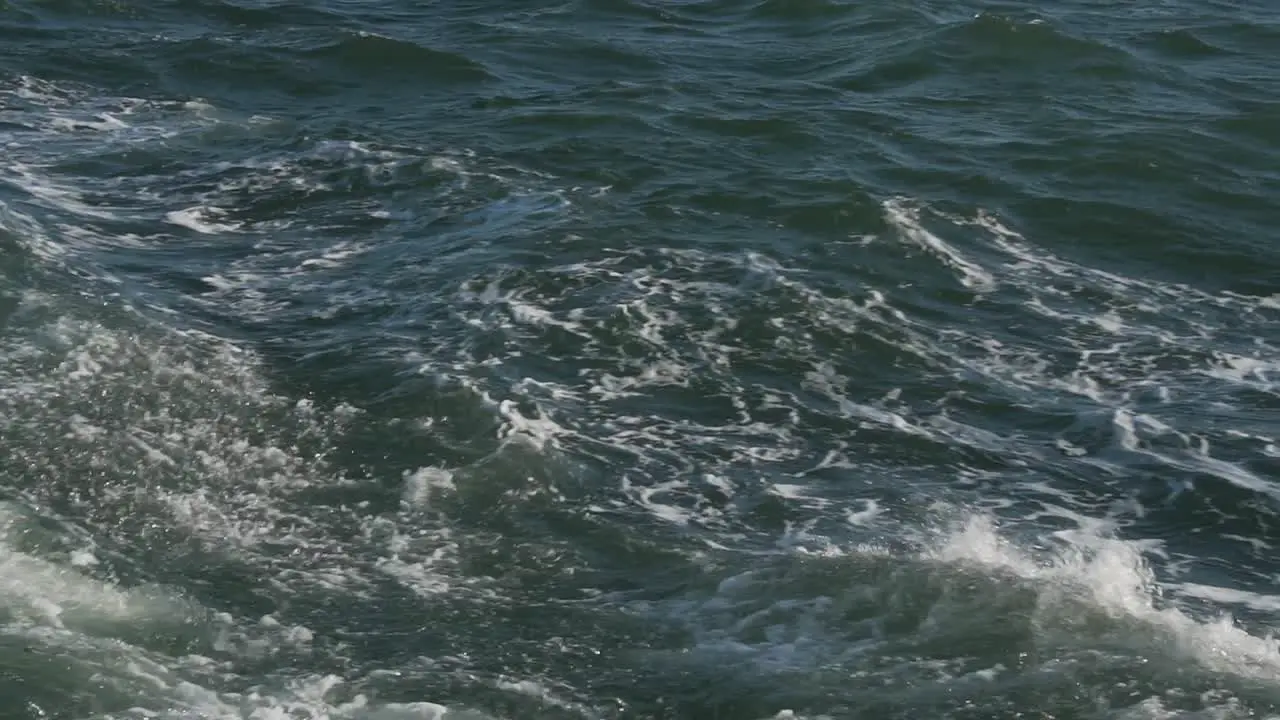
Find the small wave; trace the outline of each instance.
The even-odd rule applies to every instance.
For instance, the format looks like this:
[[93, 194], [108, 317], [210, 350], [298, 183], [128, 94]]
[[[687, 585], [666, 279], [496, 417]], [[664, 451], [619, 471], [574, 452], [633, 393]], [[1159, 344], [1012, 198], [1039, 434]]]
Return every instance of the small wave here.
[[1133, 68], [1132, 55], [1094, 38], [1077, 36], [1065, 27], [1043, 17], [1026, 19], [991, 13], [980, 13], [969, 19], [946, 26], [929, 42], [936, 53], [954, 61], [963, 61], [963, 66], [990, 69], [1007, 63], [1030, 64], [1040, 63], [1074, 71], [1090, 68], [1110, 68], [1121, 74]]
[[1204, 37], [1194, 28], [1180, 28], [1146, 32], [1137, 38], [1138, 44], [1151, 50], [1170, 60], [1206, 60], [1221, 56], [1226, 52], [1224, 48], [1220, 48]]
[[[924, 96], [938, 100], [936, 80], [962, 74], [971, 78], [988, 77], [1006, 78], [1010, 67], [1027, 68], [1041, 65], [1050, 76], [1127, 77], [1138, 72], [1134, 58], [1126, 51], [1092, 38], [1072, 35], [1066, 29], [1042, 18], [1021, 19], [986, 13], [981, 13], [961, 20], [941, 20], [923, 16], [915, 19], [916, 34], [910, 37], [896, 38], [872, 59], [864, 62], [847, 61], [822, 73], [824, 81], [858, 92], [881, 93], [890, 91], [908, 93], [915, 88], [932, 94]], [[974, 85], [967, 96], [985, 95], [985, 85], [972, 78], [965, 86]], [[833, 71], [842, 68], [843, 76]]]
[[38, 18], [81, 18], [88, 17], [97, 18], [110, 22], [114, 20], [126, 19], [133, 20], [145, 17], [145, 12], [138, 6], [110, 0], [56, 0], [52, 2], [29, 3], [20, 1], [11, 4], [19, 11], [28, 10], [31, 16]]
[[[1280, 690], [1280, 640], [1248, 632], [1227, 617], [1196, 617], [1163, 597], [1139, 545], [1089, 533], [1067, 533], [1022, 544], [1000, 534], [989, 516], [972, 515], [917, 537], [918, 550], [894, 550], [873, 546], [795, 548], [751, 563], [748, 570], [732, 562], [658, 599], [612, 597], [638, 618], [684, 629], [690, 636], [687, 646], [647, 651], [659, 668], [654, 681], [689, 686], [716, 681], [715, 695], [750, 697], [755, 713], [828, 691], [856, 699], [850, 707], [885, 717], [949, 716], [961, 710], [999, 716], [1007, 707], [1053, 713], [1074, 707], [1071, 690], [1085, 684], [1095, 689], [1105, 718], [1125, 718], [1151, 705], [1151, 698], [1193, 697], [1212, 690], [1222, 696], [1201, 696], [1202, 708], [1238, 708], [1240, 718], [1275, 701]], [[1125, 678], [1112, 692], [1103, 677]]]
[[469, 84], [479, 83], [494, 79], [483, 64], [458, 52], [434, 49], [418, 42], [369, 32], [345, 33], [339, 40], [306, 52], [305, 56], [316, 61], [335, 63], [343, 70], [349, 72], [375, 72], [385, 75], [426, 77], [435, 82]]
[[838, 0], [761, 0], [752, 7], [752, 14], [757, 17], [789, 22], [806, 23], [818, 21], [829, 22], [854, 15], [859, 9], [855, 3], [849, 3]]
[[249, 3], [224, 0], [197, 0], [193, 2], [160, 3], [156, 9], [162, 12], [166, 10], [174, 13], [187, 21], [194, 15], [199, 16], [211, 27], [219, 27], [239, 31], [305, 27], [327, 29], [345, 20], [344, 15], [321, 6], [278, 0], [262, 3]]
[[[1071, 607], [1079, 598], [1111, 617], [1137, 621], [1148, 629], [1130, 628], [1122, 642], [1135, 644], [1139, 651], [1165, 646], [1188, 655], [1214, 671], [1274, 682], [1280, 675], [1280, 638], [1250, 634], [1226, 615], [1200, 620], [1162, 601], [1154, 576], [1137, 545], [1109, 538], [1076, 533], [1062, 534], [1074, 541], [1043, 563], [997, 534], [989, 518], [977, 517], [969, 519], [958, 532], [944, 536], [929, 556], [945, 561], [965, 563], [1014, 572], [1020, 577], [1044, 584], [1038, 607], [1038, 613], [1080, 612]], [[1045, 631], [1074, 633], [1074, 638], [1060, 637], [1059, 642], [1108, 637], [1102, 627], [1089, 628], [1082, 618], [1043, 617], [1037, 622]]]

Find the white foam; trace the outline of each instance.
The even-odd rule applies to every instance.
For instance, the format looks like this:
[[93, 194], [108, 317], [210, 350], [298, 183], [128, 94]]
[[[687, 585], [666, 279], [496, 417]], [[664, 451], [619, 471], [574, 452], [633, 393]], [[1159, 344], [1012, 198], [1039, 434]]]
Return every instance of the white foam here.
[[109, 113], [103, 112], [93, 118], [76, 120], [63, 117], [55, 117], [51, 122], [52, 127], [66, 131], [72, 131], [88, 129], [99, 131], [117, 130], [129, 128], [130, 125]]
[[80, 190], [74, 187], [63, 184], [43, 174], [35, 167], [19, 162], [10, 162], [3, 170], [2, 178], [22, 189], [46, 207], [64, 211], [85, 218], [100, 220], [116, 220], [120, 217], [110, 209], [87, 204]]
[[500, 689], [519, 695], [536, 699], [545, 705], [569, 710], [582, 717], [592, 717], [598, 715], [592, 709], [584, 706], [580, 703], [565, 699], [555, 692], [544, 683], [529, 679], [500, 679], [494, 685]]
[[239, 224], [233, 223], [217, 222], [211, 219], [225, 215], [225, 212], [217, 208], [197, 206], [166, 213], [166, 220], [171, 223], [194, 231], [203, 234], [216, 234], [235, 231], [239, 228]]
[[682, 494], [688, 487], [688, 482], [679, 479], [656, 483], [636, 484], [629, 475], [624, 474], [621, 480], [621, 492], [639, 506], [646, 509], [656, 518], [675, 525], [689, 525], [695, 518], [694, 513], [688, 509], [659, 499], [665, 496]]
[[[1148, 697], [1129, 707], [1118, 708], [1108, 715], [1116, 720], [1249, 720], [1259, 717], [1254, 711], [1241, 703], [1236, 698], [1217, 693], [1210, 692], [1202, 694], [1201, 701], [1205, 707], [1200, 711], [1188, 712], [1178, 707], [1176, 694], [1169, 698], [1175, 701], [1171, 706], [1162, 697]], [[1276, 716], [1267, 714], [1263, 720], [1275, 720]]]
[[856, 511], [851, 508], [845, 508], [845, 521], [852, 525], [865, 527], [874, 523], [877, 517], [882, 514], [883, 508], [875, 500], [869, 499], [862, 500], [863, 508]]
[[324, 720], [493, 720], [490, 716], [463, 708], [454, 708], [428, 701], [379, 703], [364, 693], [355, 693], [348, 701], [336, 697], [346, 682], [335, 675], [313, 675], [289, 681], [281, 689], [269, 691], [262, 689], [239, 693], [216, 693], [190, 683], [175, 682], [162, 676], [152, 676], [157, 689], [163, 692], [169, 704], [161, 709], [136, 708], [116, 717], [149, 718], [155, 720], [189, 720], [192, 716], [206, 720], [285, 720], [302, 717]]
[[1272, 359], [1245, 356], [1227, 352], [1219, 352], [1209, 368], [1202, 371], [1209, 376], [1269, 391], [1276, 390], [1276, 381], [1272, 377], [1280, 373], [1280, 362]]
[[499, 437], [507, 440], [525, 442], [541, 450], [555, 443], [557, 438], [571, 432], [547, 416], [530, 418], [521, 413], [516, 403], [511, 400], [503, 400], [498, 405], [498, 412], [505, 422], [499, 432]]
[[988, 271], [976, 263], [968, 259], [954, 247], [926, 229], [921, 225], [919, 210], [911, 205], [905, 198], [894, 198], [886, 201], [882, 204], [887, 221], [901, 233], [903, 237], [930, 252], [960, 274], [960, 280], [964, 286], [978, 292], [985, 292], [993, 290], [997, 284], [996, 278]]
[[[1135, 415], [1123, 409], [1117, 409], [1114, 415], [1113, 425], [1118, 446], [1127, 452], [1156, 459], [1165, 466], [1194, 473], [1205, 473], [1225, 480], [1236, 486], [1280, 500], [1280, 486], [1237, 464], [1212, 457], [1208, 441], [1203, 438], [1193, 445], [1188, 436], [1178, 432], [1165, 423], [1151, 416], [1142, 414]], [[1138, 428], [1139, 424], [1158, 435], [1171, 434], [1181, 439], [1186, 449], [1181, 452], [1162, 452], [1149, 446], [1139, 437]]]
[[1187, 597], [1192, 597], [1209, 600], [1221, 605], [1235, 605], [1270, 613], [1280, 613], [1280, 595], [1266, 595], [1237, 589], [1186, 582], [1171, 584], [1170, 590]]
[[405, 471], [405, 487], [403, 496], [406, 503], [415, 507], [426, 506], [430, 504], [432, 495], [444, 492], [449, 492], [456, 489], [452, 472], [443, 468], [429, 467], [423, 467], [411, 472]]

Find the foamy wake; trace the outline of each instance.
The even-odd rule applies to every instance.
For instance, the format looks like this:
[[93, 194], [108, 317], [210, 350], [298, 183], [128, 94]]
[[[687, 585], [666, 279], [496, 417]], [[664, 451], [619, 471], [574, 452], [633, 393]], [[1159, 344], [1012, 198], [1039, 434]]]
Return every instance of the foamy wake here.
[[[1124, 276], [1053, 255], [987, 213], [953, 217], [900, 197], [882, 204], [887, 233], [858, 242], [866, 252], [918, 251], [972, 295], [976, 311], [1036, 329], [993, 336], [974, 330], [970, 318], [926, 313], [917, 297], [890, 282], [851, 287], [763, 254], [657, 247], [602, 248], [571, 234], [557, 241], [586, 248], [591, 260], [553, 267], [491, 267], [476, 235], [554, 232], [570, 201], [600, 194], [553, 189], [548, 179], [460, 153], [412, 152], [321, 140], [300, 152], [291, 148], [135, 182], [58, 176], [39, 143], [17, 146], [0, 179], [23, 196], [22, 209], [0, 205], [0, 220], [48, 262], [97, 248], [147, 250], [245, 236], [253, 249], [204, 275], [200, 304], [245, 322], [276, 323], [287, 308], [302, 307], [308, 322], [381, 310], [405, 299], [404, 287], [445, 289], [403, 312], [421, 323], [378, 335], [376, 352], [466, 391], [492, 416], [498, 442], [519, 443], [542, 461], [559, 452], [622, 469], [587, 511], [612, 521], [637, 515], [698, 536], [700, 550], [732, 551], [778, 539], [787, 552], [820, 546], [825, 560], [870, 566], [860, 585], [773, 600], [752, 595], [769, 584], [751, 572], [725, 579], [708, 600], [675, 607], [693, 617], [703, 647], [775, 669], [855, 662], [884, 646], [875, 616], [842, 626], [851, 595], [911, 594], [910, 584], [954, 567], [977, 572], [989, 593], [1030, 588], [1037, 641], [1088, 647], [1113, 640], [1131, 653], [1176, 653], [1213, 672], [1272, 684], [1280, 674], [1280, 651], [1271, 636], [1222, 616], [1196, 615], [1172, 594], [1274, 612], [1276, 598], [1202, 584], [1157, 582], [1145, 546], [1092, 531], [1148, 512], [1122, 479], [1133, 462], [1275, 500], [1275, 485], [1249, 463], [1280, 454], [1270, 425], [1222, 429], [1184, 409], [1249, 408], [1251, 392], [1275, 398], [1274, 298], [1253, 298]], [[320, 459], [354, 410], [326, 412], [270, 394], [249, 352], [193, 334], [153, 344], [32, 302], [18, 312], [35, 318], [29, 338], [0, 346], [0, 425], [26, 476], [4, 487], [36, 507], [107, 468], [117, 474], [76, 501], [102, 532], [144, 545], [178, 546], [262, 563], [282, 585], [359, 598], [389, 578], [423, 599], [457, 590], [455, 537], [423, 517], [456, 480], [451, 468], [406, 473], [403, 514], [376, 520], [350, 515], [370, 553], [364, 558], [290, 501], [309, 488], [347, 483]], [[118, 676], [123, 691], [179, 711], [137, 710], [120, 717], [438, 718], [445, 709], [429, 703], [380, 704], [325, 675], [254, 689], [216, 687], [230, 672], [222, 659], [166, 656], [125, 641], [129, 624], [204, 617], [198, 604], [148, 588], [130, 591], [99, 569], [101, 551], [82, 538], [65, 548], [27, 547], [11, 537], [0, 548], [0, 637], [23, 638], [66, 653], [85, 673]], [[92, 156], [104, 142], [135, 143], [212, 123], [208, 106], [105, 100], [26, 80], [0, 98], [29, 105], [0, 115]], [[861, 539], [910, 536], [930, 493], [1017, 513], [1010, 488], [1033, 499], [1029, 527], [1050, 516], [1079, 528], [1042, 544], [1004, 538], [987, 514], [972, 518], [918, 555], [848, 546]], [[399, 222], [425, 203], [419, 195], [383, 202], [400, 185], [433, 187], [443, 222], [428, 262], [406, 262], [413, 247], [353, 242], [342, 220]], [[312, 646], [311, 630], [275, 619], [199, 618], [231, 655]], [[305, 199], [372, 189], [380, 191], [336, 211], [317, 201], [318, 226], [290, 236], [291, 219], [255, 216], [250, 201], [278, 190]], [[1009, 433], [1005, 419], [972, 402], [985, 392], [1042, 422], [1076, 421], [1066, 430]], [[921, 455], [961, 469], [956, 483], [915, 489], [909, 476]], [[981, 683], [1008, 670], [957, 664], [944, 672]], [[1171, 717], [1169, 704], [1157, 698], [1135, 704], [1127, 717]], [[110, 225], [141, 219], [162, 230], [146, 238], [110, 231]], [[517, 379], [496, 369], [519, 356], [545, 361]], [[176, 182], [195, 189], [177, 205], [154, 192]], [[1266, 539], [1223, 536], [1269, 558]], [[283, 545], [308, 564], [260, 550]], [[26, 528], [14, 504], [0, 522]], [[879, 487], [848, 489], [868, 476], [882, 479]], [[892, 602], [865, 600], [887, 614]], [[164, 520], [147, 526], [142, 509]], [[337, 237], [318, 243], [316, 228]]]
[[[354, 673], [340, 678], [307, 673], [308, 658], [342, 652], [332, 641], [287, 611], [291, 599], [307, 596], [357, 602], [373, 587], [394, 583], [425, 597], [449, 591], [461, 582], [449, 578], [455, 547], [424, 506], [449, 477], [424, 471], [407, 478], [403, 511], [391, 517], [350, 514], [363, 540], [334, 534], [322, 510], [314, 515], [302, 493], [353, 484], [323, 460], [327, 450], [359, 411], [347, 406], [323, 409], [272, 394], [252, 353], [196, 332], [181, 333], [123, 312], [113, 318], [127, 327], [119, 330], [83, 318], [60, 299], [28, 291], [0, 339], [0, 445], [4, 450], [0, 494], [0, 661], [18, 661], [25, 683], [10, 689], [0, 674], [0, 692], [18, 692], [36, 715], [77, 709], [85, 718], [440, 718], [447, 710], [428, 701], [387, 703], [366, 689], [379, 680]], [[209, 609], [192, 588], [180, 589], [148, 578], [248, 566], [281, 601], [279, 615], [237, 616]], [[481, 717], [453, 707], [448, 717]]]

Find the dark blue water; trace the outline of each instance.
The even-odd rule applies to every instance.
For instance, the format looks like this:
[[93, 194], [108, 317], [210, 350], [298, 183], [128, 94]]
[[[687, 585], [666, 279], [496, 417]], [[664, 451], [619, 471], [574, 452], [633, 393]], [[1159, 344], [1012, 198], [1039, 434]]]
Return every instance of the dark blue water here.
[[0, 718], [539, 719], [1280, 719], [1280, 230], [1280, 11], [1265, 1], [1114, 3], [571, 0], [562, 4], [490, 3], [8, 0], [0, 13]]

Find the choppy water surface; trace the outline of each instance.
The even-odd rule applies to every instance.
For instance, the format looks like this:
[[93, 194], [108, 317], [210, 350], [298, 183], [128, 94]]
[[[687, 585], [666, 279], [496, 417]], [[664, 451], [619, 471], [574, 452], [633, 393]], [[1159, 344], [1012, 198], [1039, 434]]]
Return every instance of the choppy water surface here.
[[1280, 718], [1280, 359], [1280, 12], [1268, 2], [913, 2], [576, 0], [560, 3], [8, 0], [0, 8], [0, 716], [7, 718], [486, 719], [513, 718], [1010, 718]]

